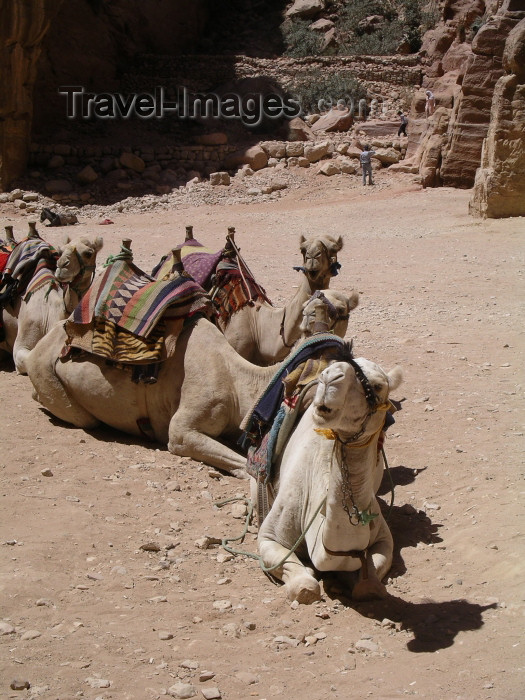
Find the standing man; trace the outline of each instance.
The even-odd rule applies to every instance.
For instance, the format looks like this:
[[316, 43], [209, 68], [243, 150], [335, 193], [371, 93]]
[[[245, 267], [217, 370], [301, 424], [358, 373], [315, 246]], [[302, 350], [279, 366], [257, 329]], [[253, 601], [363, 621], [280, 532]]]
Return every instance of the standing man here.
[[435, 99], [434, 95], [430, 90], [426, 90], [426, 94], [425, 113], [427, 118], [433, 114], [435, 109]]
[[402, 135], [406, 137], [408, 137], [406, 130], [408, 124], [408, 120], [407, 118], [402, 111], [398, 111], [398, 115], [400, 118], [400, 126], [397, 133], [398, 137]]
[[371, 156], [375, 155], [374, 151], [370, 150], [370, 146], [366, 145], [363, 151], [360, 155], [360, 162], [362, 166], [363, 180], [363, 185], [366, 185], [366, 181], [367, 173], [369, 181], [368, 184], [373, 185], [372, 177], [372, 173]]

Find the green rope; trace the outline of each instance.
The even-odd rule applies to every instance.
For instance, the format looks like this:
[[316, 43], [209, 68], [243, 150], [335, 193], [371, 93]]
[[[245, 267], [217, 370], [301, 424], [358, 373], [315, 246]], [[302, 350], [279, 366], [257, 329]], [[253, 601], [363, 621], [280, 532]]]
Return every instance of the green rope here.
[[106, 261], [103, 265], [103, 267], [107, 267], [111, 265], [116, 262], [123, 260], [133, 260], [133, 254], [130, 248], [126, 248], [126, 247], [122, 245], [119, 253], [115, 255], [110, 255]]
[[321, 502], [306, 527], [292, 547], [279, 563], [268, 568], [264, 563], [260, 555], [249, 552], [234, 549], [228, 546], [228, 543], [240, 540], [243, 541], [247, 532], [254, 506], [250, 499], [235, 497], [222, 501], [213, 503], [218, 507], [234, 501], [244, 501], [248, 507], [248, 511], [243, 532], [240, 536], [233, 538], [223, 538], [221, 543], [223, 548], [230, 553], [249, 557], [257, 560], [263, 572], [271, 577], [270, 572], [280, 568], [297, 549], [304, 539], [307, 533], [326, 501], [326, 496]]

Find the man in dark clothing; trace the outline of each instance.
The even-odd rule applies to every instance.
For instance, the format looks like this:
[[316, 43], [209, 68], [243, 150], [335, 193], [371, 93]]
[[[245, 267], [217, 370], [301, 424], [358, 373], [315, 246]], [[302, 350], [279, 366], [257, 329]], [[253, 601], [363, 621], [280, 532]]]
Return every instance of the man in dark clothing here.
[[408, 120], [407, 118], [402, 111], [398, 111], [398, 115], [400, 118], [400, 125], [397, 136], [405, 135], [404, 136], [408, 137], [406, 130], [408, 124]]

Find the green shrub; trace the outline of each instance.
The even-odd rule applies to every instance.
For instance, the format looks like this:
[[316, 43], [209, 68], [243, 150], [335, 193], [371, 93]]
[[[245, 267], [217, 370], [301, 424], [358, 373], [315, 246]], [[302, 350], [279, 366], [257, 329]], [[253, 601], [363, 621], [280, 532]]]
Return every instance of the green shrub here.
[[310, 73], [308, 77], [298, 82], [290, 91], [299, 101], [305, 113], [317, 113], [321, 110], [319, 104], [324, 99], [324, 107], [329, 108], [336, 105], [339, 100], [344, 100], [346, 105], [357, 112], [359, 99], [366, 98], [367, 92], [366, 87], [359, 82], [349, 71], [343, 71], [331, 73], [326, 73], [316, 69]]

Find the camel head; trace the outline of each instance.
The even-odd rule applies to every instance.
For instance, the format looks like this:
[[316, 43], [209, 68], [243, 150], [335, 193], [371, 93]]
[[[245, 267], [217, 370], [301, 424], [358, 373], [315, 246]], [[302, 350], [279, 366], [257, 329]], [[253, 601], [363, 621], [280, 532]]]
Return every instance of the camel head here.
[[74, 241], [70, 241], [69, 237], [66, 237], [65, 245], [59, 250], [60, 256], [57, 262], [57, 267], [55, 276], [61, 284], [67, 284], [73, 281], [77, 277], [87, 272], [92, 275], [95, 270], [97, 254], [103, 245], [103, 240], [100, 236], [91, 241], [84, 237]]
[[346, 335], [350, 311], [357, 307], [359, 300], [359, 294], [353, 290], [349, 295], [333, 290], [326, 289], [321, 291], [316, 291], [312, 296], [303, 306], [303, 317], [300, 328], [304, 336], [308, 336], [316, 332], [325, 332], [333, 330], [335, 334], [342, 338]]
[[388, 398], [390, 393], [402, 383], [402, 372], [398, 366], [386, 373], [379, 365], [364, 358], [350, 359], [350, 361], [336, 361], [329, 365], [319, 376], [319, 381], [313, 402], [315, 423], [321, 428], [330, 429], [338, 434], [342, 440], [358, 435], [363, 435], [363, 439], [370, 436], [382, 427], [386, 411], [389, 406]]
[[328, 288], [332, 276], [336, 275], [338, 270], [337, 254], [342, 249], [343, 245], [342, 237], [340, 236], [336, 239], [327, 233], [319, 236], [315, 235], [306, 238], [302, 235], [300, 239], [300, 250], [303, 256], [303, 267], [301, 268], [308, 280], [313, 291], [320, 289]]

